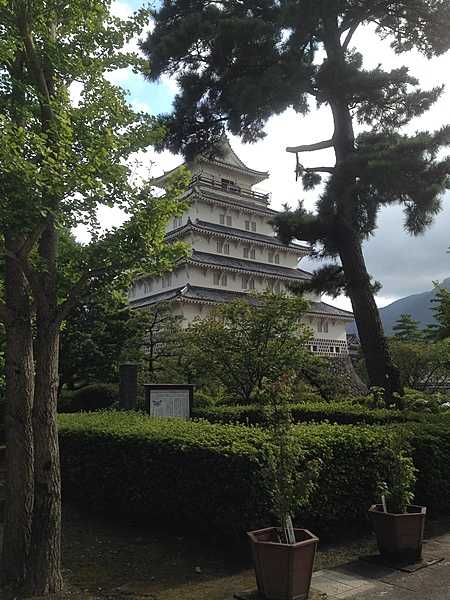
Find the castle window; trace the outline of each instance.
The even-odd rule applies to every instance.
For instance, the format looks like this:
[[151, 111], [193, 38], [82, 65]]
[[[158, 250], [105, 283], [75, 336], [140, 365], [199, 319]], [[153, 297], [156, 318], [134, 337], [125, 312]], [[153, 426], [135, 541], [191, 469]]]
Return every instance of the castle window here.
[[274, 251], [270, 250], [268, 253], [268, 259], [269, 263], [273, 263], [274, 261]]
[[278, 254], [276, 256], [275, 254], [274, 260], [275, 264], [278, 264], [276, 265], [280, 264], [280, 258]]
[[232, 218], [231, 216], [227, 216], [226, 218], [226, 222], [227, 226], [231, 226], [232, 224]]
[[225, 243], [223, 247], [223, 252], [224, 254], [229, 255], [230, 253], [230, 248], [229, 243]]
[[226, 189], [233, 188], [233, 187], [235, 184], [235, 182], [234, 181], [223, 178], [222, 177], [221, 182], [222, 188]]
[[223, 249], [223, 242], [219, 240], [217, 242], [217, 251], [218, 253], [222, 253]]
[[341, 350], [340, 347], [335, 347], [335, 351], [336, 353], [340, 353]]
[[253, 247], [250, 252], [250, 257], [251, 259], [255, 259], [255, 250]]
[[250, 279], [248, 283], [248, 287], [250, 290], [254, 290], [255, 288], [255, 281], [254, 279]]
[[226, 287], [227, 285], [227, 275], [225, 274], [223, 274], [221, 278], [221, 281], [220, 282], [222, 286]]
[[220, 224], [224, 225], [225, 223], [225, 214], [220, 214], [219, 219]]
[[250, 221], [245, 221], [245, 228], [248, 232], [250, 229]]
[[244, 258], [248, 258], [249, 256], [249, 248], [248, 246], [244, 246], [243, 250], [243, 254]]
[[256, 232], [256, 222], [252, 222], [251, 225], [252, 231], [255, 232]]

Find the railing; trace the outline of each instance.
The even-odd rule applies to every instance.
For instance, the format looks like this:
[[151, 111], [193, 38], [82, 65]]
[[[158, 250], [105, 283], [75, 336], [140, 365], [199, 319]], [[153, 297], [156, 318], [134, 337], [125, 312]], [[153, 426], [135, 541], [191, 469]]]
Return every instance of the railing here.
[[254, 191], [248, 188], [245, 188], [233, 183], [226, 181], [221, 181], [201, 175], [196, 175], [191, 180], [190, 185], [200, 185], [214, 189], [220, 190], [226, 192], [230, 192], [237, 195], [268, 203], [271, 194]]

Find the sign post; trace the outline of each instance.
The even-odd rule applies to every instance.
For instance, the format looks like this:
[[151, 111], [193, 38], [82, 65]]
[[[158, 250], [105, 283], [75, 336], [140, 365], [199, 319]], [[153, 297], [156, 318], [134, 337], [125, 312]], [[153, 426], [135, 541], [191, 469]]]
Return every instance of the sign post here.
[[174, 417], [189, 420], [191, 416], [193, 399], [193, 393], [194, 385], [190, 384], [145, 384], [145, 403], [149, 415], [156, 417]]

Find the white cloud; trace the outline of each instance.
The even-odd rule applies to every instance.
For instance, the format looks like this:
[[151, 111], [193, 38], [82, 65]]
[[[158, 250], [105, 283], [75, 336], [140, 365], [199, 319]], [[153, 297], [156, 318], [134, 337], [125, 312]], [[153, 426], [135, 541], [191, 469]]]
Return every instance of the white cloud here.
[[84, 84], [80, 82], [76, 81], [71, 84], [69, 88], [69, 92], [71, 104], [75, 107], [79, 105], [81, 98], [82, 93], [84, 88]]
[[116, 0], [111, 4], [111, 13], [112, 15], [121, 19], [127, 19], [133, 14], [133, 10], [131, 6], [125, 2], [120, 1]]

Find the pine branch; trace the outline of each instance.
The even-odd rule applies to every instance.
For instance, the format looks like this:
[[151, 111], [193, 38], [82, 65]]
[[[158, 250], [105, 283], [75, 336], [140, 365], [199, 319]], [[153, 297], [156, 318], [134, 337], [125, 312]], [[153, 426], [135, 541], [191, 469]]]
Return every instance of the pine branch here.
[[353, 36], [360, 24], [360, 21], [357, 21], [350, 27], [348, 31], [345, 39], [342, 45], [343, 50], [345, 51], [347, 50]]
[[320, 150], [334, 147], [334, 142], [333, 138], [331, 139], [316, 143], [306, 145], [302, 145], [294, 147], [287, 147], [286, 152], [292, 153], [296, 153], [311, 152]]
[[302, 172], [311, 173], [321, 172], [325, 173], [334, 174], [336, 170], [335, 167], [302, 167]]

